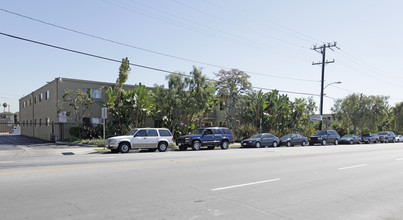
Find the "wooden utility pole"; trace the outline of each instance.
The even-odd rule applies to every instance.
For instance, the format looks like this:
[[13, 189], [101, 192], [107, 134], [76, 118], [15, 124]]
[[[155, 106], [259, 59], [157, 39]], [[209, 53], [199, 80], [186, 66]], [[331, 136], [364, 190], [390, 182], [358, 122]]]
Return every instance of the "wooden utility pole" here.
[[312, 65], [322, 65], [321, 85], [320, 102], [320, 121], [319, 130], [322, 130], [323, 118], [323, 106], [324, 86], [324, 81], [325, 65], [330, 63], [334, 63], [335, 62], [334, 58], [332, 61], [329, 61], [325, 59], [326, 53], [326, 48], [333, 50], [332, 48], [334, 47], [339, 49], [341, 49], [337, 47], [336, 42], [333, 42], [333, 44], [330, 43], [324, 44], [321, 46], [314, 45], [314, 46], [312, 49], [322, 54], [322, 62], [318, 62], [318, 63], [313, 62]]

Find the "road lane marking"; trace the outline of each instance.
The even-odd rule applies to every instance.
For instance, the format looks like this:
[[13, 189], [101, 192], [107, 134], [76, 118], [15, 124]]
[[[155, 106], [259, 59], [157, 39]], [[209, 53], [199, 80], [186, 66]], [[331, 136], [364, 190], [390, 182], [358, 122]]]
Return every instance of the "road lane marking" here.
[[338, 168], [338, 170], [352, 169], [355, 168], [367, 166], [367, 164], [359, 164], [361, 165], [357, 165], [346, 167]]
[[0, 163], [14, 163], [14, 161], [0, 161]]
[[403, 158], [397, 158], [399, 159], [395, 159], [398, 161], [403, 160]]
[[224, 187], [212, 189], [212, 191], [217, 191], [222, 190], [235, 188], [247, 186], [259, 184], [265, 183], [272, 182], [280, 180], [280, 178], [276, 178], [278, 179], [274, 179], [261, 181], [248, 183], [236, 185]]

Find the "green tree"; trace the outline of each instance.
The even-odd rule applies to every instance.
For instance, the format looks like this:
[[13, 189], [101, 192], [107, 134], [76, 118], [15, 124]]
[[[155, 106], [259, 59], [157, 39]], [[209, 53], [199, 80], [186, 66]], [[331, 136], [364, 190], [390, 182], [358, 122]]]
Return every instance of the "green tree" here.
[[[72, 116], [75, 123], [82, 123], [82, 120], [85, 115], [90, 109], [91, 106], [93, 102], [88, 93], [84, 93], [83, 91], [79, 89], [75, 90], [65, 89], [63, 97], [62, 95], [62, 100], [58, 100], [58, 101], [57, 105], [58, 113], [62, 111], [66, 111], [67, 116]], [[68, 107], [65, 106], [67, 105]]]
[[355, 134], [360, 133], [364, 131], [368, 131], [377, 132], [386, 128], [389, 127], [388, 123], [389, 123], [388, 119], [389, 109], [387, 101], [389, 97], [381, 96], [366, 96], [363, 94], [351, 94], [345, 98], [336, 100], [335, 104], [332, 108], [332, 111], [335, 117], [340, 123], [342, 128], [346, 128], [348, 133], [352, 132]]
[[220, 99], [223, 103], [225, 108], [225, 123], [231, 130], [235, 130], [241, 123], [240, 118], [242, 106], [241, 104], [243, 97], [251, 92], [251, 84], [248, 79], [251, 77], [246, 73], [237, 69], [233, 69], [229, 71], [223, 70], [219, 71], [216, 75], [218, 78], [216, 85], [217, 94]]
[[289, 97], [287, 95], [279, 94], [278, 90], [274, 90], [266, 94], [268, 95], [266, 97], [268, 104], [266, 109], [267, 113], [267, 117], [264, 123], [266, 130], [278, 136], [280, 136], [283, 134], [291, 132], [290, 125], [290, 119], [291, 109]]
[[403, 133], [403, 102], [399, 102], [401, 103], [397, 103], [392, 109], [393, 115], [393, 129], [397, 135]]
[[168, 81], [168, 88], [165, 89], [163, 86], [155, 86], [153, 97], [153, 109], [152, 113], [155, 120], [160, 120], [177, 136], [188, 132], [188, 130], [195, 127], [195, 123], [200, 122], [201, 118], [207, 113], [212, 110], [212, 105], [215, 99], [214, 92], [214, 84], [208, 80], [202, 73], [200, 69], [193, 67], [193, 70], [189, 73], [190, 77], [186, 77], [181, 73], [177, 73], [169, 74], [166, 78]]

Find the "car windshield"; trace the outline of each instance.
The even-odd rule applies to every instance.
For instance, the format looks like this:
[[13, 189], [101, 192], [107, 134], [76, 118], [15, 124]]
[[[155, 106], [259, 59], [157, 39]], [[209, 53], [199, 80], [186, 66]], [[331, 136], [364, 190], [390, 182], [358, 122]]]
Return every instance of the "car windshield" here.
[[256, 134], [250, 137], [251, 138], [261, 138], [262, 134]]
[[315, 134], [318, 135], [327, 135], [327, 131], [319, 131]]
[[284, 140], [285, 139], [291, 138], [293, 136], [290, 134], [288, 134], [283, 136], [280, 138]]
[[202, 134], [204, 129], [197, 129], [193, 130], [191, 134], [196, 135]]
[[370, 137], [370, 134], [363, 134], [362, 137]]
[[348, 135], [345, 135], [341, 138], [352, 138], [354, 136], [350, 134], [346, 134]]
[[379, 133], [379, 135], [388, 135], [388, 133], [386, 132], [383, 132]]
[[134, 135], [137, 131], [139, 129], [134, 129], [132, 130], [128, 133], [125, 135], [129, 136]]

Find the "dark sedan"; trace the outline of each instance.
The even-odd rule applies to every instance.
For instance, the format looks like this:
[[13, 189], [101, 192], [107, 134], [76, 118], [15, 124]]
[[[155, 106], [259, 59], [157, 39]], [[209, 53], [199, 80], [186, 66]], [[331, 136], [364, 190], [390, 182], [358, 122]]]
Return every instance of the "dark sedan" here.
[[351, 134], [349, 134], [342, 136], [342, 138], [340, 140], [340, 144], [361, 144], [361, 138], [359, 136]]
[[280, 139], [280, 145], [284, 145], [288, 147], [290, 147], [296, 145], [306, 146], [306, 145], [308, 142], [308, 138], [300, 134], [289, 134], [282, 136]]
[[249, 138], [241, 141], [241, 146], [246, 147], [254, 147], [258, 148], [262, 147], [269, 146], [277, 147], [279, 144], [279, 138], [269, 133], [258, 133], [260, 134], [256, 134]]

